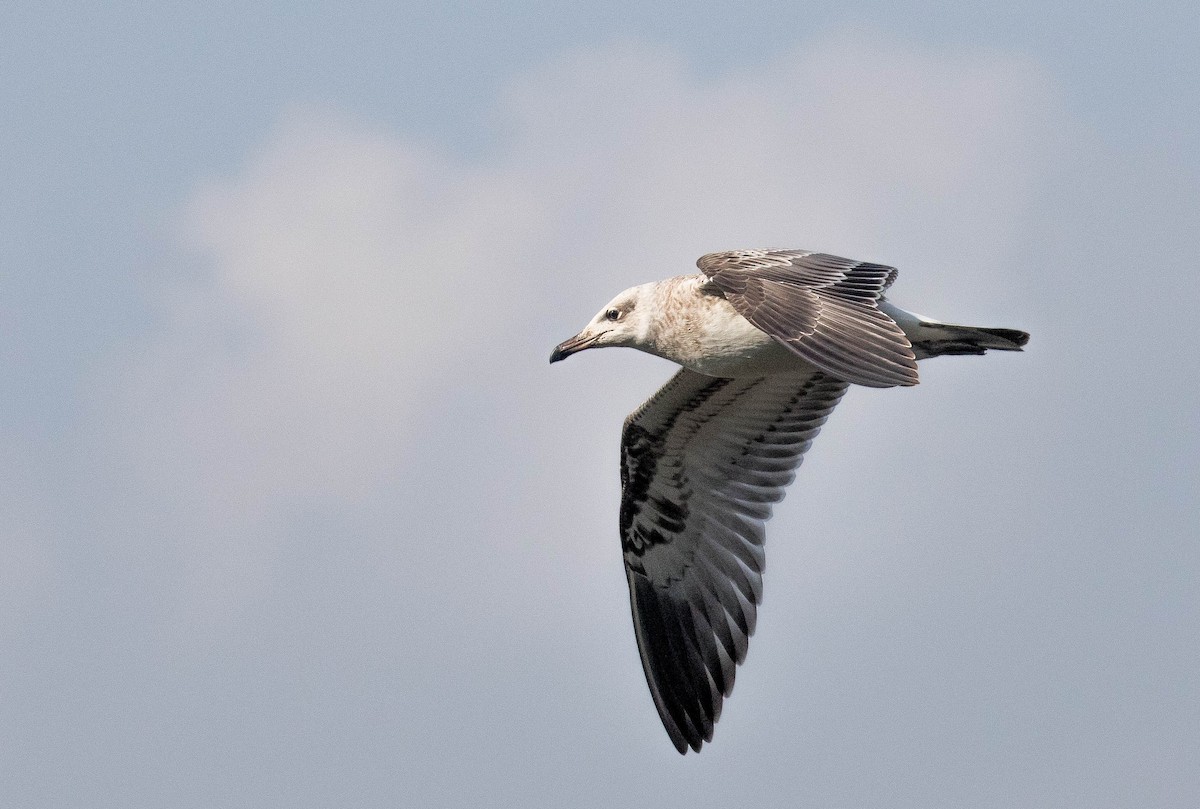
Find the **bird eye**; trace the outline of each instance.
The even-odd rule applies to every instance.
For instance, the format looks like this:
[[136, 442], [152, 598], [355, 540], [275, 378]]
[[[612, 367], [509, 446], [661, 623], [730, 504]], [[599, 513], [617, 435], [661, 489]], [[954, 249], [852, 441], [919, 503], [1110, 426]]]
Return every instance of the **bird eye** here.
[[615, 321], [619, 319], [620, 315], [620, 310], [613, 308], [611, 308], [606, 311], [605, 316], [609, 321]]

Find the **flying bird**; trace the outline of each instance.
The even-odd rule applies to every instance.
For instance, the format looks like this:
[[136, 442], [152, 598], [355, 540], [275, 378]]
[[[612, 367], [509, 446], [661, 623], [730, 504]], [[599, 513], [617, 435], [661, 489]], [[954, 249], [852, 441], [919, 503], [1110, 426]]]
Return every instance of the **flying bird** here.
[[804, 250], [774, 249], [711, 253], [697, 260], [699, 273], [636, 286], [619, 293], [579, 333], [553, 349], [551, 364], [588, 348], [628, 346], [671, 360], [683, 368], [625, 420], [622, 435], [620, 531], [635, 633], [648, 686], [665, 729], [680, 754], [708, 742], [754, 631], [764, 568], [764, 525], [822, 425], [852, 383], [876, 388], [918, 384], [917, 360], [943, 355], [982, 354], [990, 349], [1020, 351], [1030, 335], [1014, 329], [973, 327], [943, 323], [897, 308], [883, 296], [898, 275], [893, 267]]

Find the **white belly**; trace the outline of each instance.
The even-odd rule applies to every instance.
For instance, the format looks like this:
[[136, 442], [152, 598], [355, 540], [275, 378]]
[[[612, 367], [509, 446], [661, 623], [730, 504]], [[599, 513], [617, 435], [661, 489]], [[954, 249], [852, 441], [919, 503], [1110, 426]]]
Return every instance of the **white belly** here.
[[692, 359], [681, 364], [697, 372], [714, 377], [757, 377], [788, 373], [800, 373], [814, 370], [813, 366], [763, 333], [764, 340], [749, 347], [713, 352], [703, 357]]

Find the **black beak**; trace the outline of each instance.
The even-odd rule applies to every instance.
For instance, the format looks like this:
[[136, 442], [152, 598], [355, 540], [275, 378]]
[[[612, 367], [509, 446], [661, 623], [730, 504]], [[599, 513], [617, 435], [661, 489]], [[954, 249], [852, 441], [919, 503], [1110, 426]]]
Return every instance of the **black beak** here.
[[583, 350], [587, 348], [599, 338], [603, 332], [585, 338], [580, 335], [570, 338], [556, 346], [550, 357], [550, 363], [554, 363], [562, 360], [573, 354]]

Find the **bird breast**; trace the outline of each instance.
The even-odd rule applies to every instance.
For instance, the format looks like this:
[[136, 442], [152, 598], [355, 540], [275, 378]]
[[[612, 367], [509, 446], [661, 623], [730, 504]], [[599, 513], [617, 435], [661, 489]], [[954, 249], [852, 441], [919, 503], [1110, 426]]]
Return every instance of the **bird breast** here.
[[811, 370], [811, 366], [741, 316], [723, 296], [705, 292], [699, 283], [678, 285], [673, 291], [674, 295], [687, 298], [685, 305], [668, 307], [664, 311], [674, 311], [676, 315], [659, 324], [654, 353], [699, 373], [717, 377], [757, 377], [782, 373], [797, 373]]

